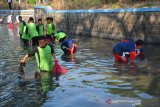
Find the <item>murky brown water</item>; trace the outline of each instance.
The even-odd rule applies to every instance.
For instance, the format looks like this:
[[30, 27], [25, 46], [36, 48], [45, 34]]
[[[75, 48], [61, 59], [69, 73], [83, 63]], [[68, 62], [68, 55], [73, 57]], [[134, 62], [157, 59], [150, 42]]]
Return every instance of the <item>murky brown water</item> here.
[[40, 107], [38, 106], [47, 107], [90, 107], [133, 107], [140, 104], [140, 107], [158, 107], [160, 104], [160, 46], [158, 45], [145, 45], [146, 54], [147, 56], [146, 60], [142, 61], [137, 60], [135, 68], [131, 68], [128, 64], [114, 64], [114, 60], [112, 54], [112, 48], [117, 41], [95, 38], [75, 36], [80, 42], [80, 47], [77, 53], [73, 59], [67, 58], [63, 56], [63, 52], [61, 51], [59, 46], [56, 46], [56, 54], [60, 64], [68, 69], [67, 74], [63, 75], [58, 82], [46, 81], [48, 82], [41, 84], [44, 86], [51, 85], [50, 89], [46, 95], [41, 95], [41, 89], [42, 87], [39, 82], [35, 82], [33, 73], [37, 70], [36, 63], [34, 58], [30, 58], [26, 65], [25, 70], [25, 76], [26, 80], [21, 83], [19, 82], [17, 69], [19, 68], [18, 59], [21, 57], [27, 52], [27, 48], [23, 48], [18, 36], [18, 32], [15, 28], [13, 31], [8, 29], [6, 26], [0, 26], [0, 99], [0, 106], [7, 107]]

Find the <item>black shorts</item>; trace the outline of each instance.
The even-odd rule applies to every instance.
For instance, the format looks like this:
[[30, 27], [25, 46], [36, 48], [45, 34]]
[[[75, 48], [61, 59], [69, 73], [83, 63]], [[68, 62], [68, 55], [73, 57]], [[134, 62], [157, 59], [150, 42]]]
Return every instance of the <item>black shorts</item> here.
[[22, 34], [20, 34], [20, 39], [22, 39]]
[[35, 46], [39, 44], [38, 41], [38, 36], [34, 36], [36, 37], [31, 38], [32, 42], [32, 46]]

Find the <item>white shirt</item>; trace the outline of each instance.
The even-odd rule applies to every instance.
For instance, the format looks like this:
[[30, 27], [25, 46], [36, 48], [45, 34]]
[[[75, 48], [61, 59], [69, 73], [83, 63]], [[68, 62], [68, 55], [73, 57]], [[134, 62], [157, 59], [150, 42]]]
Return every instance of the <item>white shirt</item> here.
[[12, 22], [12, 15], [9, 15], [7, 18], [7, 22], [10, 23]]
[[19, 15], [17, 15], [16, 18], [16, 22], [19, 23], [20, 22], [19, 19]]

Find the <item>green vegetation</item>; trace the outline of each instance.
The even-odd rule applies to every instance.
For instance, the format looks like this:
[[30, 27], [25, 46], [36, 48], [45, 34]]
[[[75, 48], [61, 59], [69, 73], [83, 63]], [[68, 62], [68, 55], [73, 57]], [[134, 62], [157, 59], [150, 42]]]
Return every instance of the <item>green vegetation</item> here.
[[8, 6], [7, 2], [5, 2], [2, 0], [0, 0], [0, 9], [2, 9]]
[[147, 0], [55, 0], [49, 3], [54, 9], [98, 9], [115, 8], [128, 8], [133, 7], [137, 8], [142, 7], [149, 7], [156, 6], [160, 5], [160, 1], [158, 0], [151, 0], [153, 1]]
[[[21, 9], [24, 9], [33, 8], [34, 4], [38, 3], [37, 5], [47, 6], [48, 5], [52, 6], [55, 9], [98, 9], [119, 8], [132, 8], [149, 7], [153, 7], [157, 6], [157, 8], [160, 4], [160, 0], [46, 0], [47, 2], [44, 0], [43, 0], [44, 2], [43, 4], [39, 3], [39, 0], [21, 0], [21, 6], [20, 4]], [[8, 4], [7, 4], [6, 0], [0, 0], [0, 7], [1, 9], [8, 8]], [[13, 8], [16, 9], [19, 7], [19, 0], [15, 0], [14, 2], [13, 0]]]
[[35, 3], [39, 0], [27, 0], [27, 3], [30, 4], [37, 4]]

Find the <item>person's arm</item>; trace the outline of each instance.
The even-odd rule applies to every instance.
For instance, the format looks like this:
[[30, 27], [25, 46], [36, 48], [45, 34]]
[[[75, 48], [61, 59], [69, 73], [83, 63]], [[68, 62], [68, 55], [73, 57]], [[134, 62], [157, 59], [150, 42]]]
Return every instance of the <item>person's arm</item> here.
[[24, 28], [26, 25], [27, 24], [23, 21], [22, 33], [23, 35]]
[[134, 63], [136, 55], [136, 52], [135, 51], [131, 51], [130, 54], [130, 59], [132, 63]]
[[28, 52], [29, 53], [25, 55], [20, 61], [20, 63], [24, 63], [28, 57], [34, 56], [37, 51], [38, 53], [38, 48], [37, 47], [35, 48]]
[[39, 35], [39, 26], [37, 24], [36, 29]]
[[76, 53], [78, 49], [78, 46], [75, 42], [74, 45], [73, 53]]
[[22, 34], [22, 22], [20, 20], [19, 32], [19, 34]]
[[52, 53], [53, 58], [56, 59], [56, 57], [55, 53]]
[[51, 47], [51, 53], [54, 59], [56, 59], [56, 56], [53, 48], [52, 45], [48, 45]]
[[140, 58], [144, 57], [143, 58], [145, 57], [144, 52], [140, 52], [137, 57]]
[[78, 48], [78, 46], [75, 42], [74, 44], [74, 48]]
[[137, 58], [144, 59], [145, 59], [145, 56], [144, 47], [143, 47], [139, 49], [139, 54], [138, 52]]
[[20, 61], [20, 63], [25, 63], [26, 59], [29, 57], [27, 53]]
[[26, 35], [29, 33], [28, 28], [26, 25], [26, 33], [25, 31]]

